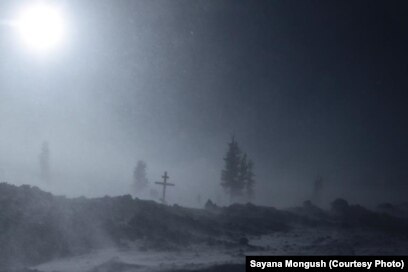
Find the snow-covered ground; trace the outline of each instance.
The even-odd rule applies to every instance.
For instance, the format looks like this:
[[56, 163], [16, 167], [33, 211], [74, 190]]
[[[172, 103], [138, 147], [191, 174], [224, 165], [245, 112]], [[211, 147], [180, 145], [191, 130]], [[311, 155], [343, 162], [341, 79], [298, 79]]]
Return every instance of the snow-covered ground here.
[[244, 269], [245, 255], [404, 255], [408, 254], [408, 238], [377, 232], [338, 230], [331, 228], [311, 228], [299, 227], [287, 232], [278, 232], [266, 235], [254, 237], [249, 237], [249, 245], [234, 247], [198, 245], [171, 251], [162, 251], [146, 250], [136, 247], [125, 249], [108, 248], [93, 252], [91, 254], [56, 260], [32, 268], [44, 272], [100, 272], [173, 271], [214, 271], [209, 268], [227, 264], [238, 264]]
[[345, 199], [336, 199], [329, 210], [323, 210], [306, 201], [303, 206], [285, 210], [248, 204], [234, 204], [223, 208], [208, 202], [203, 209], [192, 209], [176, 205], [170, 206], [132, 198], [131, 196], [71, 199], [54, 196], [37, 188], [28, 186], [15, 186], [3, 183], [0, 187], [2, 207], [0, 214], [0, 272], [132, 272], [138, 271], [189, 272], [244, 271], [245, 256], [250, 255], [408, 255], [408, 221], [405, 206], [382, 205], [378, 211], [373, 211], [358, 205], [349, 205]]
[[340, 230], [332, 228], [296, 228], [291, 231], [286, 233], [275, 233], [268, 235], [258, 237], [250, 241], [250, 244], [266, 249], [248, 254], [252, 255], [408, 255], [408, 237], [398, 235], [386, 234], [382, 232], [355, 230]]
[[132, 249], [122, 250], [115, 248], [102, 249], [90, 254], [75, 257], [55, 260], [32, 268], [45, 272], [66, 272], [113, 271], [117, 272], [122, 271], [164, 271], [182, 269], [198, 269], [225, 264], [243, 264], [244, 258], [241, 256], [232, 254], [226, 251], [213, 249], [208, 247], [197, 247], [193, 248], [183, 249], [167, 252], [159, 251], [145, 251], [137, 249]]

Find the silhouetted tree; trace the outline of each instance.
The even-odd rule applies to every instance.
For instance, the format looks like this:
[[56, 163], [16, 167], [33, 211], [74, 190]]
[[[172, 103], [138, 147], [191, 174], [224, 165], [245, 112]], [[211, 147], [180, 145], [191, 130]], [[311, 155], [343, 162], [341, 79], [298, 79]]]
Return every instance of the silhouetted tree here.
[[245, 188], [246, 186], [246, 195], [249, 201], [254, 199], [254, 188], [255, 182], [254, 165], [252, 160], [248, 160], [246, 167]]
[[147, 186], [148, 182], [146, 171], [147, 166], [145, 162], [141, 160], [140, 159], [137, 163], [136, 168], [135, 166], [133, 175], [134, 181], [134, 186], [136, 190], [136, 191], [140, 191], [144, 189]]
[[48, 142], [44, 141], [41, 148], [41, 152], [39, 156], [40, 170], [40, 177], [42, 181], [49, 183], [50, 181], [50, 153], [49, 146]]
[[211, 201], [211, 199], [208, 199], [204, 207], [205, 207], [206, 210], [209, 211], [213, 212], [218, 210], [219, 208], [216, 204]]
[[241, 160], [241, 153], [240, 148], [237, 142], [233, 136], [232, 141], [228, 144], [228, 148], [225, 158], [224, 156], [225, 166], [222, 171], [221, 176], [221, 184], [225, 190], [230, 196], [231, 201], [238, 196], [240, 196], [244, 187], [244, 183], [239, 176]]
[[245, 152], [240, 159], [240, 161], [238, 171], [238, 183], [245, 185], [241, 188], [244, 189], [247, 178], [248, 170], [247, 154]]

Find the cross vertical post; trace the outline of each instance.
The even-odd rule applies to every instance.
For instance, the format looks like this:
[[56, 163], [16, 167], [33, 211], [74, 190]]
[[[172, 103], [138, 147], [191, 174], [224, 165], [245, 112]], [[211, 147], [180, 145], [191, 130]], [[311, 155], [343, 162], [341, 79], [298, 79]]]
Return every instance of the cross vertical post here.
[[172, 183], [168, 183], [167, 181], [169, 178], [168, 174], [167, 176], [167, 171], [165, 171], [163, 177], [162, 175], [163, 181], [164, 182], [157, 182], [156, 180], [155, 184], [162, 185], [163, 187], [162, 198], [161, 200], [163, 204], [166, 204], [165, 198], [166, 194], [166, 187], [169, 186], [174, 186], [176, 185]]

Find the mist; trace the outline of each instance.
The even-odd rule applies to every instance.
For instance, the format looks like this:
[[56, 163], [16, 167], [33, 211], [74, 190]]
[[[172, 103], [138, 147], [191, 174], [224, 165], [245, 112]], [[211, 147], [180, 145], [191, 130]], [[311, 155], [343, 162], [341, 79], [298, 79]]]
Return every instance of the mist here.
[[[207, 0], [93, 0], [1, 0], [0, 6], [0, 272], [46, 272], [145, 271], [178, 272], [243, 271], [250, 258], [276, 261], [303, 255], [315, 255], [327, 261], [331, 258], [359, 263], [360, 255], [374, 255], [401, 265], [408, 252], [408, 156], [407, 103], [408, 73], [407, 6], [401, 1], [362, 0], [358, 1], [296, 0], [275, 1]], [[263, 269], [266, 262], [257, 262], [255, 269]]]
[[[214, 2], [203, 1], [189, 2], [125, 1], [115, 4], [110, 1], [101, 1], [96, 5], [79, 1], [62, 1], [69, 27], [66, 44], [56, 52], [35, 56], [22, 47], [11, 29], [2, 28], [0, 76], [0, 180], [13, 184], [31, 184], [60, 195], [89, 197], [128, 194], [149, 199], [153, 190], [160, 192], [161, 188], [155, 184], [167, 170], [176, 186], [168, 190], [168, 202], [189, 206], [200, 206], [208, 199], [224, 204], [230, 204], [220, 185], [220, 176], [228, 143], [233, 135], [256, 164], [256, 204], [284, 207], [298, 204], [311, 197], [314, 181], [318, 175], [324, 178], [324, 206], [337, 197], [345, 197], [351, 201], [373, 205], [383, 202], [404, 200], [407, 192], [406, 151], [402, 91], [406, 83], [399, 71], [403, 61], [397, 61], [399, 54], [392, 55], [387, 51], [379, 51], [378, 61], [367, 60], [365, 56], [371, 52], [358, 47], [372, 44], [375, 51], [383, 41], [370, 32], [360, 39], [357, 32], [363, 28], [352, 11], [340, 5], [347, 17], [358, 25], [356, 32], [347, 32], [348, 24], [321, 16], [305, 25], [302, 20], [322, 10], [331, 15], [336, 10], [328, 4], [313, 8], [308, 5], [303, 15], [299, 15], [302, 5], [289, 9], [290, 3], [277, 2], [255, 6], [242, 2], [232, 6], [228, 1]], [[132, 172], [138, 160], [146, 161], [149, 188], [138, 194], [132, 188]], [[44, 183], [40, 178], [39, 154], [44, 141], [50, 144], [50, 183]], [[4, 1], [1, 8], [1, 18], [9, 18], [23, 1]], [[340, 40], [354, 40], [355, 45], [332, 42], [330, 35], [319, 37], [320, 32], [328, 33], [336, 28]], [[319, 44], [326, 49], [321, 55], [314, 47]], [[370, 22], [375, 19], [368, 12], [362, 16]], [[399, 16], [398, 11], [390, 8], [389, 12]], [[355, 55], [356, 61], [342, 58]], [[386, 61], [389, 73], [382, 68]]]

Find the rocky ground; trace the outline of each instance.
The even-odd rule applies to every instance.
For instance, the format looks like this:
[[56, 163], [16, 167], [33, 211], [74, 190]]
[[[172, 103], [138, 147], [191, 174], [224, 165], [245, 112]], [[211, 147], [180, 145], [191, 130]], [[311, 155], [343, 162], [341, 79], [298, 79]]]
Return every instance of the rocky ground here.
[[130, 272], [135, 271], [230, 271], [244, 271], [245, 255], [408, 255], [408, 238], [401, 239], [401, 236], [375, 232], [343, 230], [336, 230], [328, 228], [297, 227], [288, 232], [280, 232], [259, 236], [250, 237], [248, 244], [234, 247], [219, 246], [197, 245], [170, 251], [144, 250], [138, 248], [116, 249], [112, 248], [100, 250], [86, 255], [52, 261], [35, 267], [38, 271], [49, 272], [90, 272], [125, 271]]
[[18, 187], [0, 183], [0, 271], [29, 272], [110, 272], [159, 271], [244, 271], [245, 255], [408, 255], [408, 225], [406, 205], [381, 204], [375, 212], [358, 205], [349, 205], [345, 200], [339, 199], [333, 202], [330, 210], [323, 210], [306, 201], [303, 206], [286, 210], [256, 206], [250, 204], [219, 207], [209, 201], [203, 209], [193, 209], [176, 206], [166, 206], [154, 202], [135, 199], [129, 196], [88, 199], [84, 198], [70, 199], [58, 197], [29, 186]]

